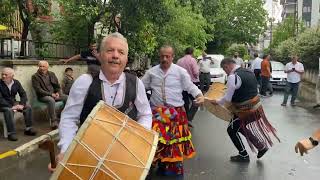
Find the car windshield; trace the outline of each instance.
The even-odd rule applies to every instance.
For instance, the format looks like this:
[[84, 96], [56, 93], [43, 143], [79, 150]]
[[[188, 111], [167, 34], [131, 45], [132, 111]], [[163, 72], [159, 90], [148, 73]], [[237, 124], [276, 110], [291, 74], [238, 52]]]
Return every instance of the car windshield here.
[[280, 62], [271, 62], [272, 70], [273, 71], [284, 71], [285, 66]]

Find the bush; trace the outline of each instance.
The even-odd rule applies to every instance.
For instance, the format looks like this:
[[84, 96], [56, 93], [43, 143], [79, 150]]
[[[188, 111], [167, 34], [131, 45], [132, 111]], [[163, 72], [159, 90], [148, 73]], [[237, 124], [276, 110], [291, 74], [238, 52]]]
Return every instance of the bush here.
[[320, 56], [320, 27], [317, 28], [309, 29], [298, 35], [299, 36], [295, 39], [296, 38], [291, 38], [279, 44], [275, 50], [274, 59], [281, 62], [286, 63], [290, 61], [290, 55], [295, 54], [296, 54], [300, 57], [300, 61], [304, 64], [304, 66], [310, 69], [317, 69], [318, 67], [318, 60]]
[[238, 52], [240, 57], [243, 57], [248, 54], [248, 52], [246, 46], [243, 44], [232, 44], [226, 51], [226, 55], [232, 57], [233, 57], [234, 53], [237, 52]]

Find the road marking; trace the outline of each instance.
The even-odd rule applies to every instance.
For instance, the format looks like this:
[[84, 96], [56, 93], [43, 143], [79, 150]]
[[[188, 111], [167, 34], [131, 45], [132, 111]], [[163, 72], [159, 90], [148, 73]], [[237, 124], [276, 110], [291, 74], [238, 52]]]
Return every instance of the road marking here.
[[9, 151], [8, 151], [4, 153], [0, 154], [0, 159], [3, 159], [8, 157], [17, 155], [17, 151], [11, 150]]

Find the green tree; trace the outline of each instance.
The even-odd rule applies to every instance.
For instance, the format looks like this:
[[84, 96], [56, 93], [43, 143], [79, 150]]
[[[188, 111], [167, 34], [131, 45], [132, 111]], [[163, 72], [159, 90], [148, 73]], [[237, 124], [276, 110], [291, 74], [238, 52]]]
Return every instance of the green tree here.
[[224, 0], [217, 0], [210, 2], [204, 1], [204, 10], [203, 14], [204, 14], [209, 23], [214, 24], [215, 27], [213, 33], [215, 38], [208, 45], [208, 51], [217, 53], [218, 52], [223, 53], [231, 44], [236, 43], [255, 43], [261, 33], [265, 30], [267, 18], [267, 13], [263, 6], [263, 1], [259, 0], [245, 0], [247, 1], [231, 0], [226, 1]]
[[[272, 48], [276, 47], [282, 42], [290, 38], [295, 36], [294, 18], [291, 16], [287, 18], [277, 26], [274, 30], [272, 34], [272, 41], [271, 46]], [[299, 24], [299, 31], [300, 33], [304, 31], [305, 29], [302, 22], [298, 22]]]

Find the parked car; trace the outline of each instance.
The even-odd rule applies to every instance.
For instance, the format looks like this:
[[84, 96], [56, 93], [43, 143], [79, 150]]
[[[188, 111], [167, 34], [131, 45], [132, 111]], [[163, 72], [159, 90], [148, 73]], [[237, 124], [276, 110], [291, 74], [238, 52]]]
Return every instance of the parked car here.
[[285, 87], [286, 85], [287, 79], [287, 75], [284, 71], [285, 69], [285, 65], [283, 63], [275, 61], [269, 61], [271, 62], [272, 70], [270, 81], [270, 82], [273, 86], [274, 87]]
[[[213, 60], [213, 64], [211, 64], [210, 70], [211, 82], [218, 82], [225, 83], [227, 79], [227, 75], [221, 67], [220, 64], [221, 62], [224, 58], [224, 56], [219, 54], [207, 54], [207, 57], [212, 59]], [[201, 56], [197, 58], [199, 62], [202, 58], [202, 56]]]

